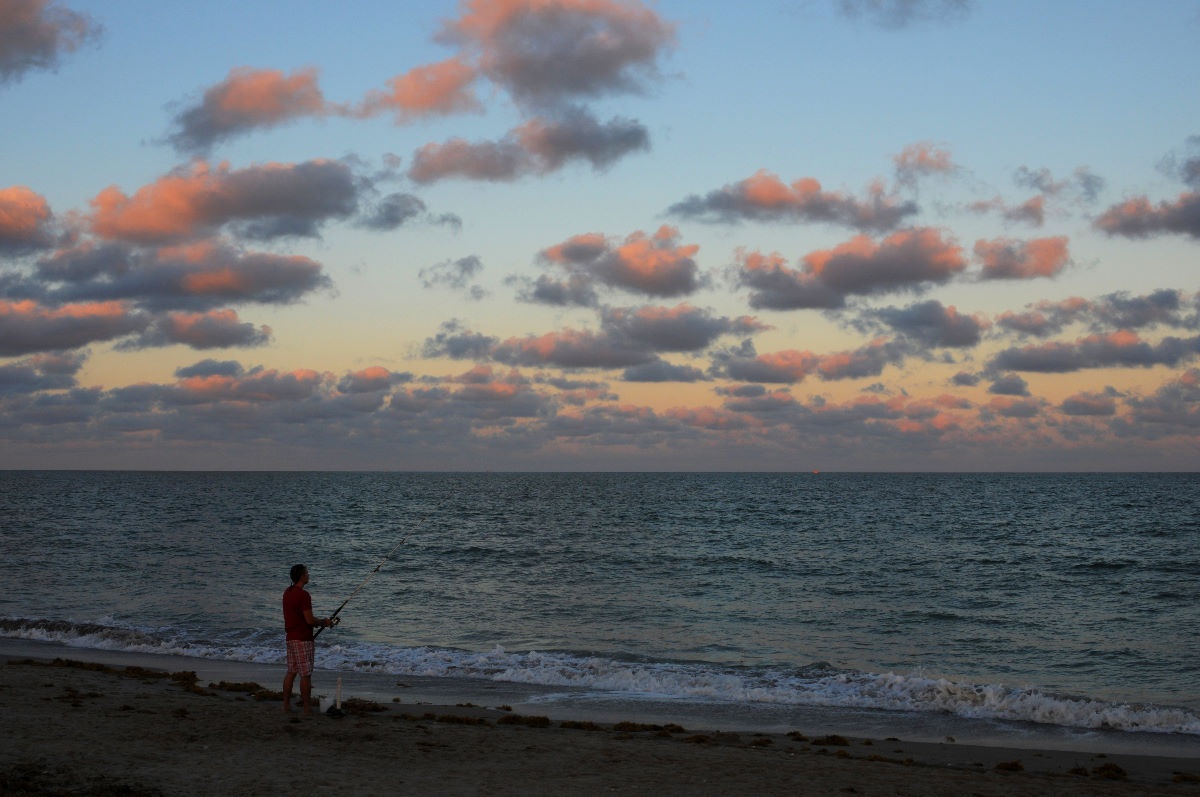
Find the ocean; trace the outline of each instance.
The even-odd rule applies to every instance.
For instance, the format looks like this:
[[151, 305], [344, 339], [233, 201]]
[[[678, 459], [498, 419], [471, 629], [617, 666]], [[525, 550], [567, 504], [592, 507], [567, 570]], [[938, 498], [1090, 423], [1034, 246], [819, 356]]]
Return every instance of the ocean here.
[[309, 565], [315, 612], [326, 616], [351, 595], [338, 626], [318, 638], [318, 678], [372, 679], [380, 691], [481, 695], [560, 715], [671, 717], [692, 723], [777, 729], [809, 726], [901, 736], [1157, 750], [1200, 755], [1200, 474], [416, 473], [0, 471], [0, 638], [84, 652], [111, 652], [263, 667], [282, 677], [281, 599], [292, 563]]

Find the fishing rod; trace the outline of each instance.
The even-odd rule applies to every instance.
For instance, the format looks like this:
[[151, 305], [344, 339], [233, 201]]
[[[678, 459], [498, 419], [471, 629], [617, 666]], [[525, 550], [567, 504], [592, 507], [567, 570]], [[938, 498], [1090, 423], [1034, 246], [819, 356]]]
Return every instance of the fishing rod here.
[[[368, 582], [403, 544], [408, 539], [410, 535], [406, 535], [400, 541], [376, 566], [367, 576], [363, 581], [341, 604], [330, 616], [330, 627], [338, 623], [337, 616], [340, 612], [349, 602]], [[323, 631], [325, 627], [318, 627], [313, 635], [314, 640]]]

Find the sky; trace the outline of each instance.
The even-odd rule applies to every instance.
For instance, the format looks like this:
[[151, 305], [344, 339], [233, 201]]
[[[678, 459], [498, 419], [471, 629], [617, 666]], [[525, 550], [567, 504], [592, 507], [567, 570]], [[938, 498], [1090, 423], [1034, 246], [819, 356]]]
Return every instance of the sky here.
[[0, 0], [0, 468], [744, 471], [1137, 471], [1200, 470], [1200, 0], [1054, 0], [486, 0], [334, 3]]

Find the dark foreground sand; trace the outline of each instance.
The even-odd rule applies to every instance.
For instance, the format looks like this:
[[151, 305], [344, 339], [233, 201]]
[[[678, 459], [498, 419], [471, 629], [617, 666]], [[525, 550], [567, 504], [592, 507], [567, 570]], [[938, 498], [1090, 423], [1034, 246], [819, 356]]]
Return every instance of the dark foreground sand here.
[[1052, 752], [820, 736], [820, 728], [786, 735], [733, 734], [631, 724], [564, 723], [493, 708], [370, 703], [345, 696], [344, 717], [284, 715], [280, 696], [254, 684], [211, 684], [193, 680], [195, 675], [62, 660], [7, 658], [0, 663], [0, 794], [211, 795], [279, 794], [426, 795], [635, 794], [672, 795], [1200, 795], [1200, 760]]

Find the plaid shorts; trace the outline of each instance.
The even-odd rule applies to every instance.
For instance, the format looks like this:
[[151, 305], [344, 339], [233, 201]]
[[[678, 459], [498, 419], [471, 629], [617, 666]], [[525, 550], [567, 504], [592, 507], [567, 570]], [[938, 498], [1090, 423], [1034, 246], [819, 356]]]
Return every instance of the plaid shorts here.
[[287, 659], [287, 673], [297, 673], [303, 676], [310, 676], [314, 668], [315, 644], [313, 640], [290, 640], [286, 641]]

